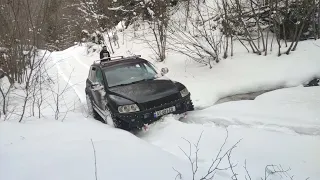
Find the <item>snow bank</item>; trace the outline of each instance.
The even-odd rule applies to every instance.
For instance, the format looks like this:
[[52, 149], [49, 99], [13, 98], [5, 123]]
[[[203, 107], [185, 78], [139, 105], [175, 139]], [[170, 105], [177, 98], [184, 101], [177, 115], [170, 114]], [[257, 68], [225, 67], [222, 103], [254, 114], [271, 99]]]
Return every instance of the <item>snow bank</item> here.
[[7, 122], [1, 122], [0, 129], [0, 179], [13, 180], [38, 180], [45, 179], [49, 180], [66, 179], [75, 179], [82, 180], [95, 179], [95, 162], [91, 138], [94, 143], [96, 151], [97, 165], [97, 175], [98, 179], [115, 179], [119, 180], [136, 179], [146, 180], [149, 179], [161, 180], [166, 179], [174, 179], [176, 174], [172, 167], [180, 168], [184, 173], [188, 174], [188, 164], [184, 161], [134, 136], [127, 132], [115, 129], [91, 119], [85, 119], [80, 115], [75, 114], [63, 123], [55, 121], [41, 122], [32, 122], [24, 124], [20, 124]]
[[307, 88], [303, 87], [296, 87], [269, 92], [257, 97], [256, 100], [250, 101], [237, 101], [224, 103], [202, 110], [190, 114], [190, 122], [201, 123], [206, 123], [211, 122], [219, 126], [227, 127], [230, 126], [246, 126], [267, 129], [275, 131], [284, 131], [291, 134], [297, 134], [315, 135], [320, 136], [320, 87], [311, 87]]

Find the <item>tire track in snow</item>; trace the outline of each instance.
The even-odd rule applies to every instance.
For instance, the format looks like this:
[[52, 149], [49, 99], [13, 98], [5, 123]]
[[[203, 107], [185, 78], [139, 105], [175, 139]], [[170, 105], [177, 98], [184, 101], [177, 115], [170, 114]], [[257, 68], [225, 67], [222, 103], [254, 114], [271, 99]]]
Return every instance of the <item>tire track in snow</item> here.
[[78, 88], [77, 89], [74, 83], [73, 84], [70, 77], [66, 76], [62, 69], [60, 65], [60, 61], [59, 63], [58, 59], [63, 59], [61, 58], [56, 54], [57, 53], [53, 54], [52, 58], [54, 62], [60, 76], [68, 83], [70, 87], [72, 87], [75, 92], [80, 100], [82, 104], [83, 103], [87, 103], [86, 102], [85, 96], [84, 98], [81, 92], [80, 92]]
[[77, 56], [72, 53], [71, 52], [72, 57], [80, 64], [84, 67], [89, 70], [90, 66], [82, 62]]

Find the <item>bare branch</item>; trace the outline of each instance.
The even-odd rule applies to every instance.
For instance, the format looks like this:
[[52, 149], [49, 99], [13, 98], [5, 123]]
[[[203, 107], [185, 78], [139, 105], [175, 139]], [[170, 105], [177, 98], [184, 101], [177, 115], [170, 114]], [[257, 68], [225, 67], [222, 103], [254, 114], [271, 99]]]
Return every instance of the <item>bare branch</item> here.
[[94, 144], [91, 138], [91, 142], [93, 150], [94, 158], [95, 172], [95, 180], [98, 180], [97, 175], [97, 165], [96, 152]]
[[179, 178], [181, 180], [182, 179], [182, 175], [179, 171], [174, 168], [173, 169], [176, 173], [177, 171], [177, 174], [175, 178], [175, 180], [177, 180]]

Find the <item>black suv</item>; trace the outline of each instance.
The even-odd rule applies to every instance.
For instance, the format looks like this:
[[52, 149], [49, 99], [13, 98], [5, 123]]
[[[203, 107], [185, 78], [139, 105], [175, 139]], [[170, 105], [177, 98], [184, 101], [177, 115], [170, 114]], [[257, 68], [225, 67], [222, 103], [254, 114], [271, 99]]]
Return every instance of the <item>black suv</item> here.
[[184, 85], [178, 82], [172, 81], [164, 76], [169, 70], [166, 68], [162, 68], [159, 74], [154, 65], [148, 61], [144, 59], [140, 56], [122, 57], [112, 57], [107, 60], [100, 60], [96, 61], [91, 65], [89, 75], [86, 81], [86, 86], [85, 90], [87, 103], [89, 112], [95, 119], [99, 119], [118, 128], [126, 130], [140, 129], [145, 125], [152, 123], [160, 119], [161, 116], [168, 114], [181, 114], [195, 109], [190, 98], [190, 93]]

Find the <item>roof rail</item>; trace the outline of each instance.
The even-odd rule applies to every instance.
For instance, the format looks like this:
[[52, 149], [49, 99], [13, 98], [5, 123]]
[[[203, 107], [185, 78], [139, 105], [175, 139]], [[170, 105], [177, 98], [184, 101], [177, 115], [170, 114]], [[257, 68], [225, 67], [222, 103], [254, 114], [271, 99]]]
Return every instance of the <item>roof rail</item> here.
[[98, 60], [94, 61], [95, 64], [99, 64], [97, 63], [101, 64], [105, 62], [108, 62], [114, 60], [123, 60], [127, 59], [138, 58], [142, 56], [140, 55], [133, 55], [135, 56], [130, 56], [126, 57], [122, 56], [115, 56], [111, 57]]

